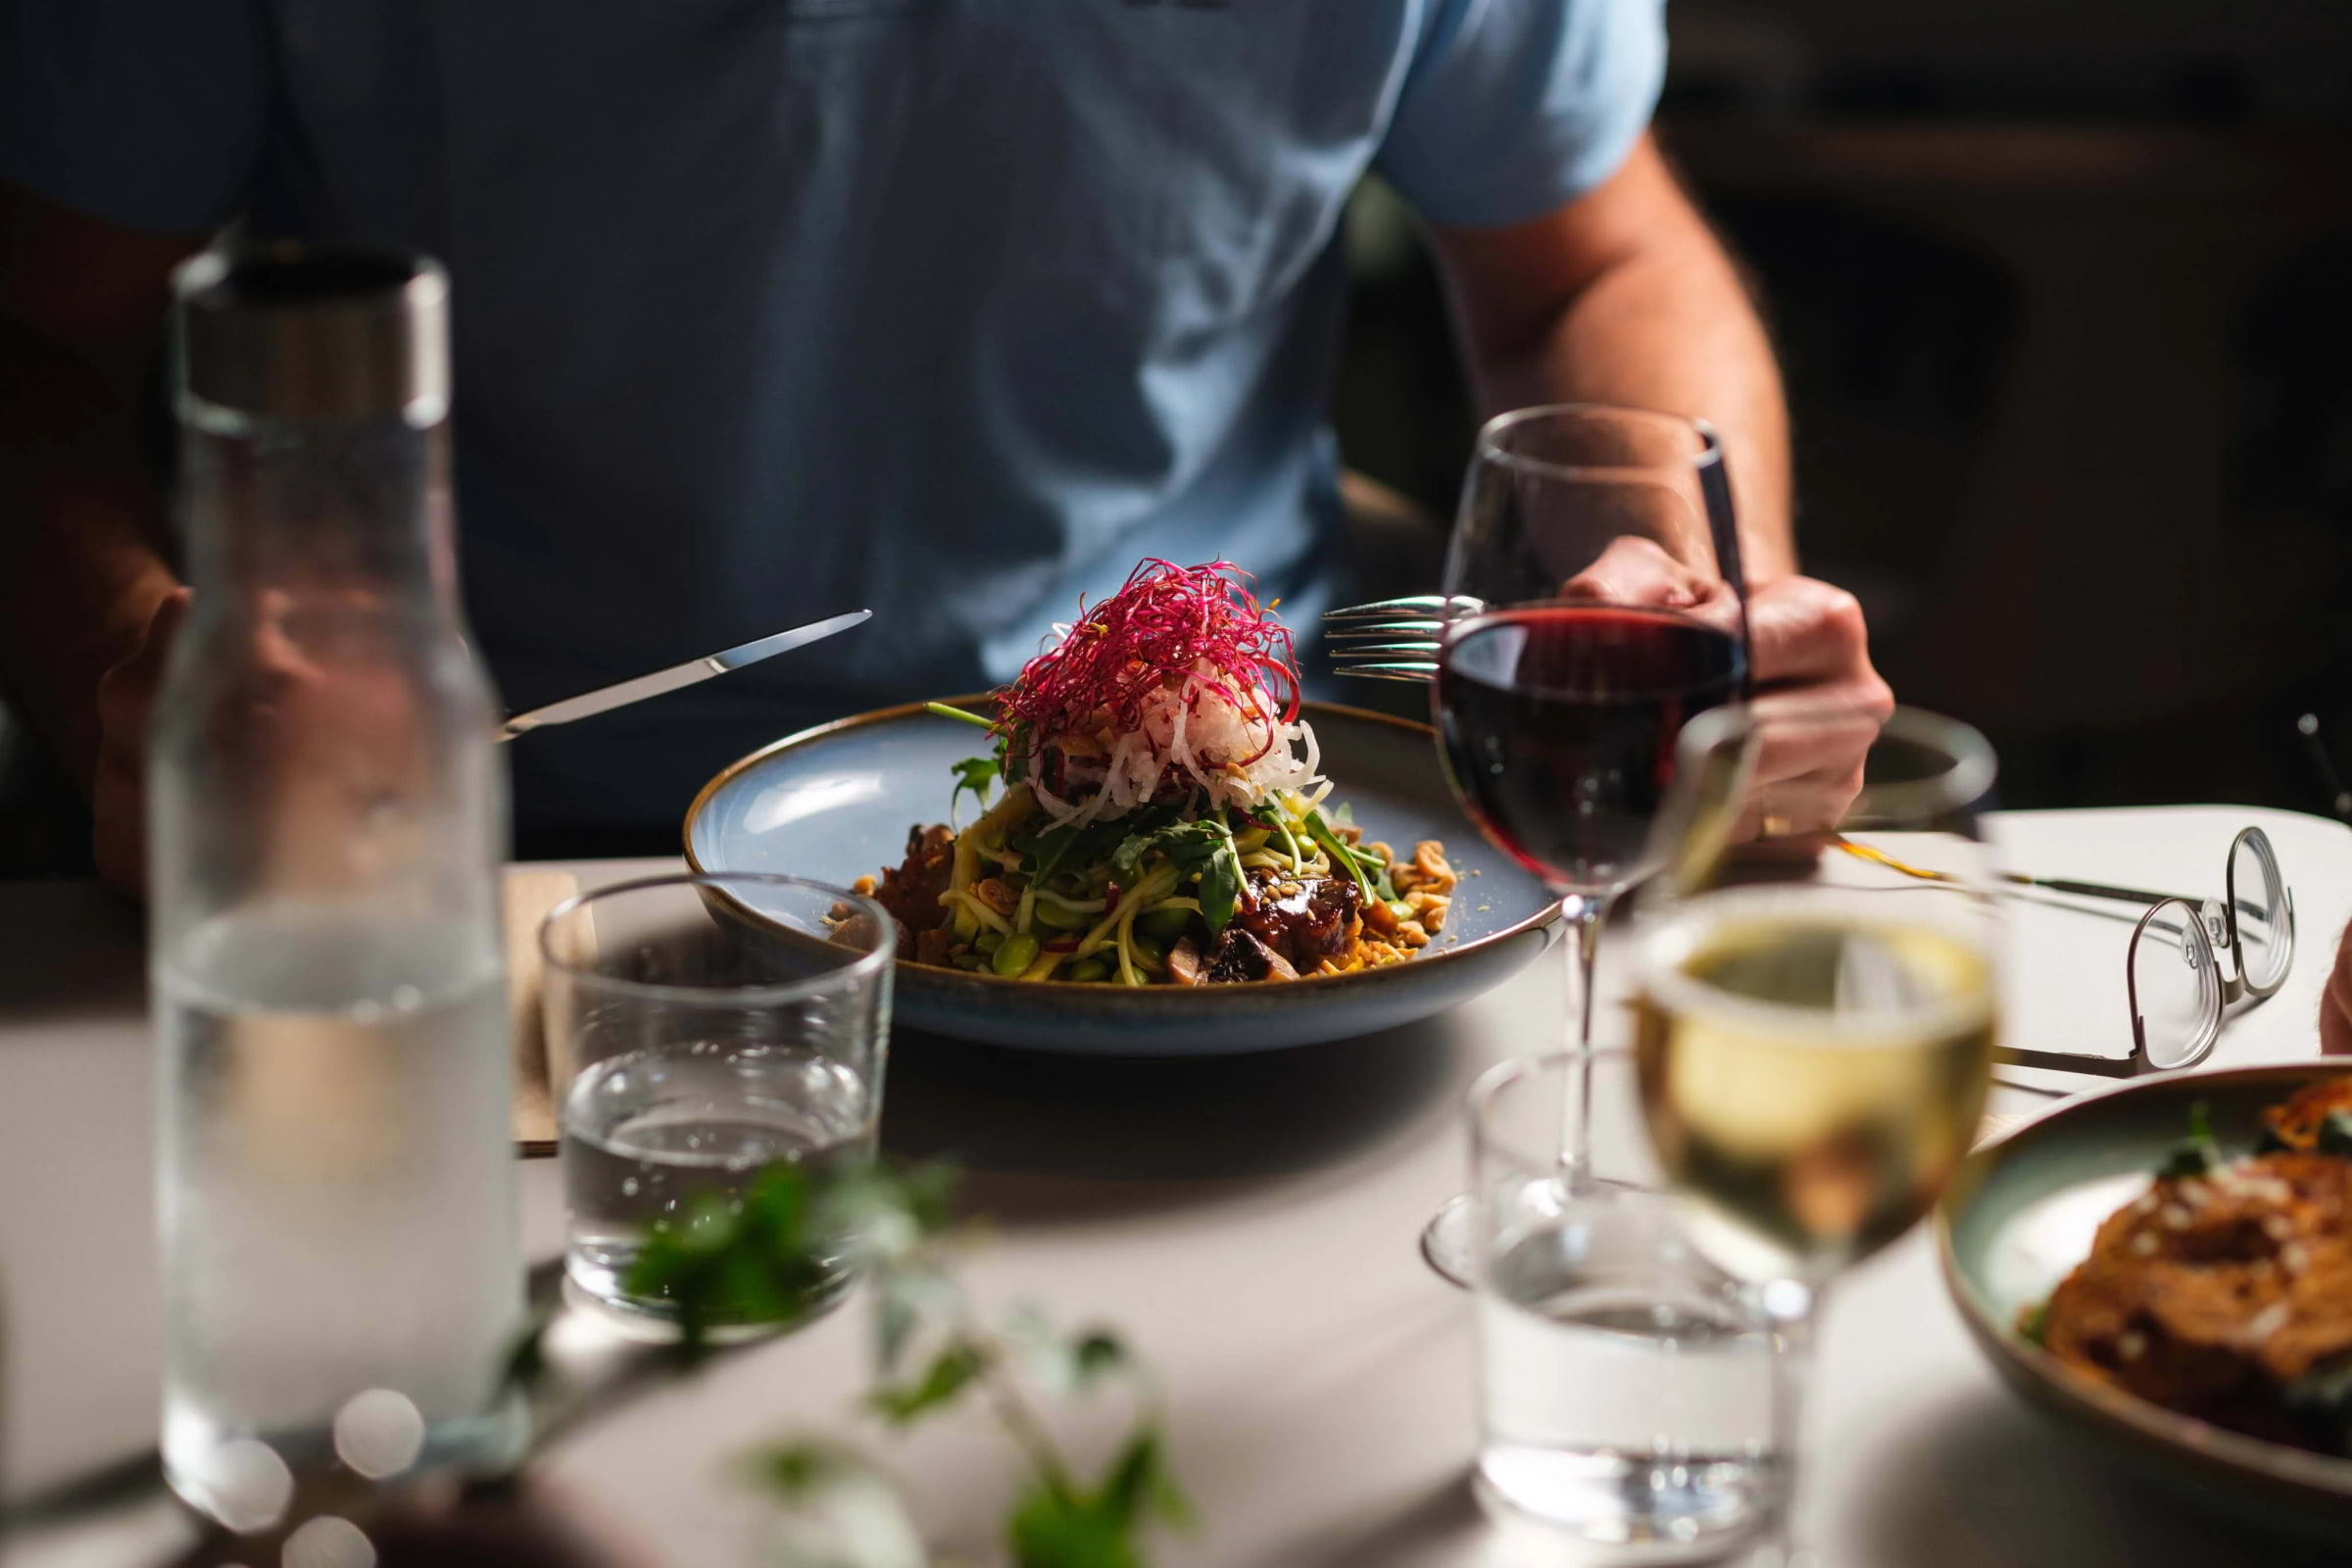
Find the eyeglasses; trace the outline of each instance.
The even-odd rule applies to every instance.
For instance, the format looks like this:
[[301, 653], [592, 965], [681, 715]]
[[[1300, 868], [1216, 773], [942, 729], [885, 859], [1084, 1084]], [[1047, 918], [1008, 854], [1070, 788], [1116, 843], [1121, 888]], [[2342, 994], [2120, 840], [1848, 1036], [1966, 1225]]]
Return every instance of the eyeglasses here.
[[2225, 865], [2223, 898], [2195, 898], [2060, 879], [2016, 876], [2009, 879], [2067, 896], [2144, 904], [2126, 953], [2127, 998], [2134, 1050], [2122, 1060], [2010, 1047], [1999, 1048], [2000, 1058], [2017, 1064], [2115, 1076], [2182, 1069], [2203, 1061], [2217, 1041], [2226, 1009], [2240, 1002], [2265, 1000], [2280, 989], [2291, 967], [2296, 934], [2292, 894], [2284, 882], [2273, 845], [2261, 828], [2248, 826], [2234, 837]]
[[[2241, 1001], [2266, 999], [2280, 989], [2291, 967], [2295, 934], [2293, 902], [2268, 835], [2250, 825], [2233, 838], [2224, 870], [2222, 899], [2197, 898], [2069, 879], [2003, 873], [2002, 881], [2068, 897], [2144, 905], [2126, 951], [2126, 988], [2133, 1050], [2129, 1057], [2113, 1058], [2002, 1045], [1995, 1055], [2011, 1064], [2118, 1077], [2191, 1067], [2211, 1054], [2227, 1008]], [[1836, 843], [1847, 853], [1916, 878], [1943, 880], [1938, 874], [1910, 867], [1872, 847], [1841, 838]]]

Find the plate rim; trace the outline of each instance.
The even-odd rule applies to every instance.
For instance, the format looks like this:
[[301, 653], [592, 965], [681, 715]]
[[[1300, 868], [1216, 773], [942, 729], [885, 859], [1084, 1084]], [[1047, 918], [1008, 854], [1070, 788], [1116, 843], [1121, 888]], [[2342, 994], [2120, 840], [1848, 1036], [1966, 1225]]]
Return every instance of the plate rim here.
[[1996, 1371], [2026, 1395], [2171, 1462], [2209, 1460], [2238, 1479], [2289, 1490], [2308, 1500], [2339, 1508], [2352, 1504], [2352, 1458], [2335, 1457], [2214, 1426], [2083, 1376], [2044, 1349], [2016, 1340], [2013, 1326], [1993, 1322], [1961, 1270], [1955, 1251], [1954, 1215], [1958, 1202], [1971, 1199], [2000, 1164], [2059, 1123], [2113, 1101], [2137, 1095], [2160, 1096], [2201, 1086], [2302, 1082], [2317, 1076], [2352, 1074], [2352, 1061], [2316, 1058], [2142, 1078], [2081, 1095], [2047, 1107], [1974, 1149], [1935, 1212], [1938, 1265], [1946, 1296]]
[[[1561, 902], [1552, 898], [1536, 913], [1487, 935], [1409, 961], [1347, 973], [1217, 988], [1217, 994], [1259, 997], [1315, 995], [1384, 983], [1425, 964], [1436, 965], [1486, 951], [1530, 932], [1544, 931], [1560, 919]], [[1144, 1005], [1174, 1005], [1188, 998], [1196, 1002], [1202, 988], [1178, 986], [1102, 987], [976, 973], [919, 963], [900, 954], [894, 956], [894, 972], [914, 970], [925, 984], [964, 989], [976, 996], [1051, 996], [1061, 999], [1114, 1000], [1119, 1006], [1155, 994], [1169, 1000]], [[688, 866], [697, 873], [711, 874], [695, 854], [694, 828], [709, 802], [737, 776], [772, 757], [839, 733], [896, 722], [929, 712], [931, 701], [912, 701], [818, 723], [771, 741], [728, 764], [705, 783], [689, 805], [681, 826], [682, 851]], [[1342, 704], [1308, 700], [1301, 703], [1302, 715], [1328, 713], [1390, 727], [1436, 742], [1436, 730], [1429, 724]], [[934, 700], [941, 706], [975, 710], [993, 700], [994, 693], [970, 693]]]

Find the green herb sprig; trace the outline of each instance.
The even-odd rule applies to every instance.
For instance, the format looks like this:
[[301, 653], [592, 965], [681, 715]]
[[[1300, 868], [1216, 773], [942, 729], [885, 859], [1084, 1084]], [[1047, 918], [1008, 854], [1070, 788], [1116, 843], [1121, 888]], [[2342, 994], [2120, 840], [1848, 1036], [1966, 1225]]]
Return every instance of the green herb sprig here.
[[[628, 1293], [670, 1302], [681, 1334], [666, 1355], [673, 1372], [694, 1369], [710, 1355], [712, 1330], [747, 1324], [794, 1325], [823, 1310], [839, 1292], [845, 1238], [873, 1302], [875, 1382], [859, 1403], [890, 1430], [901, 1432], [971, 1400], [979, 1401], [1024, 1455], [1027, 1472], [1004, 1528], [1014, 1568], [1145, 1568], [1148, 1538], [1157, 1528], [1188, 1525], [1193, 1515], [1168, 1462], [1162, 1397], [1147, 1370], [1116, 1334], [1098, 1325], [1060, 1332], [1036, 1308], [1021, 1308], [993, 1323], [981, 1313], [954, 1271], [953, 1173], [937, 1166], [817, 1174], [781, 1162], [760, 1173], [738, 1205], [715, 1197], [692, 1204], [684, 1220], [653, 1227], [622, 1286]], [[742, 1467], [749, 1481], [787, 1509], [804, 1557], [844, 1568], [897, 1568], [925, 1561], [896, 1482], [882, 1465], [851, 1446], [827, 1438], [800, 1437], [760, 1448]], [[1123, 1387], [1134, 1411], [1129, 1432], [1098, 1473], [1089, 1478], [1057, 1440], [1038, 1396], [1080, 1398], [1113, 1385]], [[547, 1376], [543, 1322], [524, 1337], [509, 1359], [510, 1380], [528, 1393], [540, 1389]]]

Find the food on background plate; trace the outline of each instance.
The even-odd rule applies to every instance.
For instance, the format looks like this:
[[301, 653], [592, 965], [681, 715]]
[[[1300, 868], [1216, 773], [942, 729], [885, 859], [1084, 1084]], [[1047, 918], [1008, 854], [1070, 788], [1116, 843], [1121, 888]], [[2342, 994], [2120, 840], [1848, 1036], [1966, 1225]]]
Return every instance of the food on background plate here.
[[2339, 1456], [2352, 1456], [2352, 1075], [2313, 1083], [2265, 1112], [2262, 1147], [2255, 1154], [2225, 1160], [2209, 1136], [2202, 1103], [2192, 1109], [2191, 1129], [2148, 1189], [2102, 1223], [2088, 1256], [2041, 1306], [2027, 1312], [2020, 1331], [2071, 1367], [2167, 1408], [2251, 1436]]
[[1088, 609], [993, 699], [994, 718], [937, 706], [935, 711], [988, 727], [995, 752], [956, 764], [949, 813], [968, 792], [983, 809], [969, 826], [915, 826], [903, 864], [859, 883], [903, 924], [912, 960], [1010, 978], [1143, 985], [1228, 983], [1342, 974], [1402, 961], [1443, 928], [1456, 877], [1437, 841], [1421, 841], [1408, 856], [1363, 839], [1345, 806], [1332, 806], [1312, 727], [1298, 717], [1300, 683], [1290, 635], [1228, 562], [1189, 567], [1147, 560], [1116, 594]]

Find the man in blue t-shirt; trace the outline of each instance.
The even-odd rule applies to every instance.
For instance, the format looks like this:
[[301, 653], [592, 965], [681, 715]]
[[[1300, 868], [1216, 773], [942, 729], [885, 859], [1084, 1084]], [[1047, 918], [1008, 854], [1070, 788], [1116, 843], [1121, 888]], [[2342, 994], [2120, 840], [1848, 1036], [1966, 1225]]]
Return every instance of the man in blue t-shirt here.
[[[1345, 545], [1325, 405], [1344, 292], [1338, 220], [1352, 187], [1377, 172], [1429, 222], [1486, 407], [1582, 399], [1704, 414], [1728, 434], [1754, 600], [1755, 666], [1774, 702], [1869, 725], [1886, 704], [1851, 598], [1793, 574], [1783, 407], [1769, 349], [1729, 264], [1647, 137], [1665, 49], [1659, 0], [585, 0], [562, 5], [419, 6], [405, 0], [0, 0], [0, 667], [12, 704], [93, 792], [101, 868], [135, 884], [139, 732], [175, 597], [134, 416], [155, 372], [169, 270], [233, 218], [255, 232], [391, 243], [440, 256], [454, 278], [459, 504], [469, 616], [508, 701], [523, 707], [859, 604], [879, 612], [866, 632], [515, 750], [515, 811], [526, 848], [667, 842], [694, 785], [727, 760], [806, 721], [1006, 678], [1055, 616], [1117, 583], [1141, 555], [1239, 561], [1303, 624], [1329, 603]], [[1852, 753], [1778, 749], [1790, 819], [1835, 797]]]

